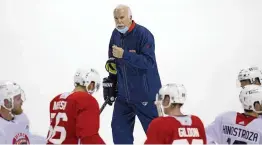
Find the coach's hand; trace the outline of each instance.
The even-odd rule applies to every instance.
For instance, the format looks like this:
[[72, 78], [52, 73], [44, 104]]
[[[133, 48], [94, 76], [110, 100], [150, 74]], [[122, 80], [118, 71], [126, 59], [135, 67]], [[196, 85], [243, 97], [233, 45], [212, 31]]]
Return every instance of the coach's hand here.
[[123, 56], [124, 50], [120, 47], [115, 46], [117, 45], [113, 45], [112, 48], [113, 49], [112, 52], [114, 57], [118, 58], [122, 58]]
[[117, 93], [116, 82], [112, 79], [111, 79], [108, 77], [104, 78], [103, 79], [103, 92], [104, 100], [108, 102], [107, 103], [111, 106], [115, 100], [116, 98]]

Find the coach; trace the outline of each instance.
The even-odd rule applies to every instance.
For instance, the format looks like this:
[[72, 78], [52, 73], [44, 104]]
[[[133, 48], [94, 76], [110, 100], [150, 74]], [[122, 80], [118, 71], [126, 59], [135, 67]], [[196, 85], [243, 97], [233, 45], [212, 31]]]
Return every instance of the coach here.
[[[114, 144], [133, 144], [134, 139], [133, 137], [133, 133], [135, 121], [135, 116], [137, 115], [142, 125], [145, 133], [150, 122], [158, 116], [156, 106], [154, 105], [155, 97], [161, 86], [160, 77], [158, 71], [155, 54], [155, 43], [153, 34], [146, 28], [136, 23], [132, 19], [132, 14], [130, 8], [124, 5], [120, 5], [115, 8], [113, 13], [116, 26], [112, 33], [109, 46], [109, 59], [106, 64], [107, 71], [109, 71], [110, 76], [104, 79], [104, 83], [112, 82], [117, 89], [115, 93], [116, 99], [109, 102], [111, 106], [115, 100], [113, 115], [111, 124]], [[106, 100], [108, 96], [112, 95], [108, 88], [111, 85], [104, 85], [104, 97]]]

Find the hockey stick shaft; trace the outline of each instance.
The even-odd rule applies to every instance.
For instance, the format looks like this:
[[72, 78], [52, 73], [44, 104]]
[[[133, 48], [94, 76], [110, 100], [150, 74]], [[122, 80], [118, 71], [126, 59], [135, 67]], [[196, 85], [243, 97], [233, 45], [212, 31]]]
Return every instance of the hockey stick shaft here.
[[100, 109], [100, 115], [106, 106], [108, 104], [106, 103], [108, 102], [104, 102], [101, 108]]
[[100, 115], [108, 103], [109, 99], [108, 97], [103, 104], [100, 109]]

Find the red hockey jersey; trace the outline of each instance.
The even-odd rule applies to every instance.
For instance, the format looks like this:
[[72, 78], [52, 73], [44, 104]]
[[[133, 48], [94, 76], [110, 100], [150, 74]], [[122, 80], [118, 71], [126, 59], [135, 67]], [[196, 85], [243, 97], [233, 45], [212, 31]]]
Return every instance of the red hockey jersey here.
[[100, 124], [99, 114], [100, 114], [98, 102], [92, 96], [85, 92], [75, 92], [73, 93], [66, 93], [56, 96], [50, 103], [50, 126], [47, 139], [47, 144], [79, 144], [77, 143], [86, 144], [104, 144], [104, 142], [98, 133]]
[[191, 115], [193, 116], [173, 116], [159, 117], [153, 120], [150, 124], [147, 131], [147, 139], [144, 144], [197, 144], [206, 144], [206, 136], [204, 127], [202, 121], [196, 116]]

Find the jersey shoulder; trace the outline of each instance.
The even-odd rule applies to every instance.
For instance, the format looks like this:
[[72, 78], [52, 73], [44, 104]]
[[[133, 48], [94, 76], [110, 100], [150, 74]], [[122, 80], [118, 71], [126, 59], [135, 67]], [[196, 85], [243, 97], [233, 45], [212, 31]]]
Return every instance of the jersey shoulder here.
[[82, 108], [91, 107], [99, 108], [98, 102], [97, 101], [93, 96], [86, 92], [75, 92], [71, 94], [68, 98], [69, 101], [71, 101], [71, 100], [77, 104], [80, 109]]
[[167, 127], [174, 126], [187, 126], [192, 124], [192, 120], [190, 116], [164, 116], [156, 118], [152, 121], [152, 124], [156, 125], [167, 126]]
[[161, 127], [173, 125], [177, 125], [178, 121], [174, 118], [170, 116], [160, 116], [162, 117], [158, 117], [152, 120], [150, 124], [152, 125], [150, 126], [161, 126]]
[[219, 113], [221, 114], [217, 115], [215, 120], [219, 121], [224, 122], [232, 121], [232, 123], [235, 122], [236, 116], [240, 113], [233, 111], [226, 111], [228, 112]]
[[59, 94], [55, 96], [50, 102], [50, 104], [55, 101], [59, 100], [61, 95], [63, 94]]
[[202, 120], [200, 119], [201, 118], [195, 115], [190, 115], [192, 120], [193, 121], [198, 122], [202, 122]]
[[236, 124], [244, 126], [250, 126], [256, 124], [260, 124], [262, 120], [261, 118], [258, 118], [250, 116], [245, 115], [245, 114], [234, 111], [227, 111], [229, 112], [225, 112], [218, 115], [215, 120], [217, 122], [219, 122], [223, 124]]
[[202, 124], [204, 124], [200, 117], [195, 115], [190, 115], [192, 120], [192, 124], [199, 126], [197, 125], [205, 126]]
[[26, 128], [29, 132], [30, 128], [30, 122], [27, 115], [24, 113], [23, 113], [19, 115], [15, 115], [15, 119], [14, 120], [22, 125], [26, 126]]
[[[149, 125], [150, 130], [153, 130], [159, 132], [164, 132], [168, 129], [171, 124], [171, 122], [169, 118], [161, 116], [161, 117], [154, 118]], [[173, 123], [172, 125], [174, 125]]]
[[71, 94], [68, 98], [70, 100], [74, 100], [80, 103], [97, 102], [97, 101], [93, 96], [86, 92], [75, 92]]
[[24, 113], [19, 114], [21, 115], [15, 115], [15, 120], [18, 120], [19, 122], [28, 123], [29, 125], [29, 120], [27, 115]]

